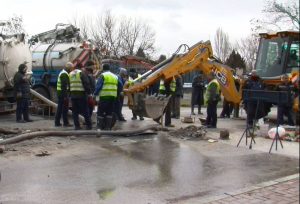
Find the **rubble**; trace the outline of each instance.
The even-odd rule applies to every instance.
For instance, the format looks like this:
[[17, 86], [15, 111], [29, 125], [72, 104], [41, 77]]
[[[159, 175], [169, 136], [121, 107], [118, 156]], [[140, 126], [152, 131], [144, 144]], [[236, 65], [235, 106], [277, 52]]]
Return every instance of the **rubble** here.
[[203, 140], [209, 139], [206, 136], [206, 131], [205, 127], [201, 126], [189, 125], [191, 126], [184, 127], [186, 128], [181, 128], [174, 131], [170, 131], [169, 133], [171, 136], [178, 137], [182, 139], [186, 139], [199, 138]]
[[227, 140], [229, 139], [229, 133], [228, 129], [224, 129], [220, 131], [220, 139]]

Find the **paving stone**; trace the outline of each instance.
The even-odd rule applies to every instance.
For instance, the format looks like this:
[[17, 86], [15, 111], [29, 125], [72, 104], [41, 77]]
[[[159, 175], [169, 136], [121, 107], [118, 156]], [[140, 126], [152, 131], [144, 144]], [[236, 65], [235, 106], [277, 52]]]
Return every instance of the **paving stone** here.
[[210, 204], [229, 203], [233, 204], [238, 203], [242, 203], [253, 204], [257, 203], [270, 204], [286, 204], [295, 203], [299, 204], [299, 178], [293, 178], [293, 179], [285, 181], [279, 183], [273, 182], [269, 182], [268, 184], [272, 186], [266, 186], [259, 189], [254, 190], [247, 192], [246, 192], [232, 196], [220, 199], [216, 201], [210, 202]]

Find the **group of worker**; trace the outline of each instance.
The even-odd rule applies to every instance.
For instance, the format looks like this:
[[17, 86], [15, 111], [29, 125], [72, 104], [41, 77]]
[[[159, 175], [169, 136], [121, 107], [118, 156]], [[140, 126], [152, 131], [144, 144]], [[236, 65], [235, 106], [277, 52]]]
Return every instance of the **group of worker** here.
[[[80, 130], [79, 114], [84, 117], [86, 128], [88, 130], [92, 129], [92, 123], [91, 118], [95, 104], [95, 96], [99, 97], [97, 116], [97, 128], [109, 130], [114, 124], [115, 120], [126, 121], [122, 113], [122, 108], [124, 99], [123, 88], [126, 81], [131, 81], [139, 77], [135, 69], [131, 69], [128, 74], [127, 69], [121, 68], [118, 76], [111, 72], [108, 64], [103, 64], [103, 72], [95, 83], [96, 79], [93, 75], [94, 65], [93, 61], [88, 61], [84, 67], [77, 65], [76, 67], [69, 61], [58, 75], [57, 84], [57, 106], [54, 124], [57, 128], [61, 126], [67, 127], [72, 126], [68, 121], [69, 102], [71, 99], [72, 109], [72, 114], [75, 130]], [[158, 88], [153, 88], [152, 93], [162, 94], [170, 98], [169, 102], [165, 110], [165, 126], [172, 127], [171, 118], [180, 118], [180, 100], [183, 96], [183, 83], [181, 75], [168, 81], [161, 80], [159, 84]], [[32, 121], [29, 117], [28, 108], [30, 97], [30, 83], [25, 75], [27, 66], [23, 63], [19, 68], [19, 72], [15, 75], [14, 82], [16, 91], [17, 105], [16, 117], [17, 122], [28, 122]], [[219, 95], [220, 89], [217, 80], [212, 80], [207, 87], [207, 99], [208, 103], [207, 116], [207, 127], [216, 127], [216, 106], [219, 99]], [[139, 117], [142, 121], [144, 116], [138, 116], [133, 111], [132, 121]], [[21, 92], [22, 97], [18, 97]], [[60, 123], [62, 117], [63, 124]], [[24, 118], [22, 121], [22, 113]], [[198, 107], [200, 112], [201, 107]]]
[[103, 64], [103, 71], [99, 78], [97, 78], [97, 83], [93, 73], [95, 65], [93, 61], [88, 61], [84, 67], [77, 65], [76, 67], [70, 62], [68, 62], [63, 70], [59, 73], [57, 83], [57, 89], [58, 105], [55, 116], [55, 126], [62, 126], [60, 122], [61, 116], [63, 119], [63, 126], [67, 127], [70, 125], [67, 114], [69, 107], [69, 99], [71, 99], [72, 109], [72, 114], [75, 130], [79, 130], [82, 129], [79, 120], [79, 114], [84, 117], [86, 129], [88, 130], [92, 129], [92, 121], [91, 119], [96, 101], [96, 97], [98, 97], [97, 124], [97, 128], [110, 130], [114, 122], [113, 112], [118, 113], [119, 107], [117, 101], [118, 100], [123, 88], [123, 82], [121, 78], [111, 72], [108, 64]]
[[[131, 84], [133, 80], [140, 77], [134, 68], [128, 71], [121, 67], [118, 75], [111, 72], [109, 64], [104, 64], [102, 74], [96, 80], [93, 74], [95, 65], [93, 61], [88, 61], [84, 67], [78, 65], [74, 66], [71, 62], [68, 62], [58, 75], [57, 84], [57, 106], [54, 125], [57, 127], [62, 126], [67, 127], [72, 126], [68, 121], [69, 101], [71, 101], [72, 107], [72, 114], [75, 130], [80, 130], [79, 114], [84, 117], [86, 129], [88, 130], [92, 129], [92, 122], [91, 117], [93, 113], [96, 102], [96, 97], [98, 97], [97, 122], [97, 128], [101, 129], [110, 130], [114, 124], [116, 120], [122, 121], [126, 121], [122, 113], [122, 109], [124, 101], [123, 87], [125, 83]], [[192, 85], [193, 89], [191, 104], [191, 115], [195, 115], [194, 106], [198, 105], [198, 114], [202, 114], [201, 107], [205, 102], [207, 106], [206, 128], [217, 128], [217, 105], [221, 98], [221, 91], [220, 86], [213, 74], [209, 74], [204, 83], [203, 74], [199, 73], [194, 77]], [[151, 88], [151, 94], [162, 94], [170, 98], [169, 102], [165, 110], [165, 126], [172, 127], [171, 118], [180, 118], [180, 100], [183, 96], [183, 83], [181, 75], [166, 81], [162, 80]], [[15, 97], [17, 102], [16, 119], [17, 122], [29, 122], [33, 121], [29, 117], [30, 89], [30, 82], [26, 75], [27, 68], [26, 64], [21, 64], [14, 78]], [[284, 116], [287, 116], [289, 125], [294, 125], [292, 114], [292, 101], [294, 90], [286, 74], [282, 78], [282, 82], [278, 87], [278, 91], [288, 91], [288, 93], [290, 103], [278, 104], [278, 121], [280, 125], [284, 123]], [[263, 104], [257, 104], [258, 101], [244, 100], [244, 104], [247, 114], [247, 126], [252, 127], [255, 120], [264, 116], [265, 113]], [[257, 90], [264, 90], [264, 85], [254, 69], [249, 75], [249, 79], [245, 83], [244, 89]], [[224, 100], [221, 117], [230, 117], [230, 110], [224, 108], [224, 103], [228, 102]], [[142, 115], [136, 115], [133, 111], [131, 120], [136, 120], [138, 116], [141, 120], [145, 120]], [[60, 123], [62, 117], [63, 124]]]

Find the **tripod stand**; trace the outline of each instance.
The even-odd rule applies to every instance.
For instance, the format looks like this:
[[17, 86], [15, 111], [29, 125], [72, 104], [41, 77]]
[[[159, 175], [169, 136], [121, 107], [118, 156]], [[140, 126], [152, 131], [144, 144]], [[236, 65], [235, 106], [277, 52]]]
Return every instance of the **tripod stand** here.
[[281, 139], [279, 135], [278, 130], [279, 125], [277, 121], [276, 132], [275, 137], [274, 137], [269, 151], [270, 154], [275, 140], [276, 147], [276, 151], [277, 151], [278, 141], [279, 139], [282, 148], [283, 150], [283, 145]]
[[[257, 101], [257, 104], [254, 118], [252, 126], [252, 133], [248, 123], [246, 128], [241, 137], [237, 145], [237, 148], [245, 134], [246, 136], [246, 147], [247, 145], [247, 137], [251, 136], [251, 139], [249, 149], [252, 149], [252, 142], [256, 143], [255, 142], [254, 137], [254, 126], [257, 120], [258, 109], [261, 104], [262, 106], [264, 102], [266, 102], [274, 104], [286, 104], [290, 103], [290, 99], [289, 94], [287, 91], [276, 91], [256, 90], [244, 90], [243, 93], [243, 99], [246, 101]], [[278, 141], [278, 139], [283, 149], [283, 145], [281, 139], [280, 139], [278, 130], [279, 124], [278, 114], [277, 113], [277, 118], [276, 133], [274, 138], [273, 139], [269, 152], [270, 154], [275, 141], [277, 151]]]
[[275, 147], [277, 148], [275, 148], [277, 152], [278, 141], [278, 139], [280, 143], [283, 150], [283, 145], [280, 137], [279, 134], [278, 130], [279, 126], [279, 116], [277, 112], [277, 121], [276, 128], [276, 132], [274, 137], [270, 148], [269, 153], [271, 153], [272, 148], [275, 141], [276, 146]]
[[258, 109], [260, 104], [260, 100], [257, 100], [257, 103], [255, 111], [254, 119], [252, 123], [252, 127], [250, 126], [249, 125], [247, 120], [247, 125], [245, 130], [242, 135], [237, 145], [237, 147], [238, 147], [240, 143], [244, 136], [245, 134], [246, 138], [246, 146], [249, 144], [247, 144], [248, 142], [248, 137], [251, 137], [249, 148], [250, 149], [252, 149], [252, 143], [253, 141], [255, 145], [256, 143], [254, 137], [255, 125], [257, 121], [256, 117], [257, 119]]

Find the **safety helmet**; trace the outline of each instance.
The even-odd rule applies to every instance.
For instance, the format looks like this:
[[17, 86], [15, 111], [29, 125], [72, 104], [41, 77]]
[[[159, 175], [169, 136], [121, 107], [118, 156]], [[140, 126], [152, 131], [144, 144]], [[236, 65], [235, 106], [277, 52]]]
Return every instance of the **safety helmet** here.
[[120, 68], [119, 71], [119, 75], [122, 76], [127, 76], [128, 74], [127, 70], [124, 68]]
[[65, 66], [65, 67], [70, 69], [74, 67], [73, 63], [71, 62], [67, 62]]

